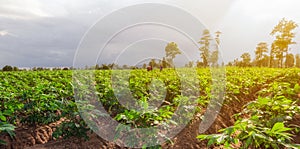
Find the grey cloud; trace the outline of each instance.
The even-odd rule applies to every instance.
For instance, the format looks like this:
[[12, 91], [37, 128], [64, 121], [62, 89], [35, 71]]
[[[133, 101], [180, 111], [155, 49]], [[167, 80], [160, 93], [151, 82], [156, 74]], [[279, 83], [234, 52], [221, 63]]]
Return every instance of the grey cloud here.
[[[252, 7], [266, 7], [258, 5], [260, 1], [256, 0], [251, 7], [242, 0], [225, 0], [219, 3], [215, 0], [205, 0], [188, 2], [180, 0], [165, 0], [161, 1], [155, 0], [130, 0], [126, 1], [108, 0], [55, 0], [49, 1], [27, 0], [10, 0], [8, 1], [0, 1], [0, 68], [4, 65], [8, 64], [22, 67], [45, 66], [71, 66], [78, 45], [85, 32], [98, 20], [110, 12], [119, 8], [133, 4], [138, 4], [148, 2], [165, 3], [182, 7], [192, 13], [201, 21], [210, 28], [224, 32], [221, 36], [221, 48], [225, 62], [238, 57], [244, 52], [248, 51], [252, 54], [258, 42], [263, 41], [271, 42], [272, 38], [268, 34], [280, 19], [268, 17], [262, 21], [259, 16], [263, 11], [256, 13], [251, 12]], [[169, 14], [172, 18], [160, 20], [166, 24], [175, 20], [182, 20], [174, 26], [190, 33], [190, 36], [197, 40], [201, 36], [203, 27], [199, 26], [191, 27], [195, 22], [182, 21], [187, 17], [179, 15], [176, 11], [157, 10], [153, 7], [153, 14]], [[119, 55], [119, 46], [134, 39], [132, 38], [124, 38], [110, 43], [111, 49], [99, 62], [108, 63], [112, 62], [114, 58]], [[108, 34], [118, 27], [118, 24], [112, 24], [99, 30], [102, 35], [97, 35], [95, 42], [100, 44], [107, 41]], [[138, 22], [140, 18], [138, 15], [145, 17], [142, 9], [138, 11], [133, 10], [131, 13], [138, 13], [135, 18], [130, 17], [124, 18], [119, 18], [125, 26], [131, 23], [132, 19]], [[135, 57], [149, 55], [149, 53], [142, 51], [140, 55]], [[298, 13], [294, 13], [295, 21], [299, 21]], [[292, 46], [294, 51], [299, 48], [299, 44]], [[163, 45], [158, 44], [157, 47], [163, 50]], [[193, 48], [186, 47], [182, 49], [188, 51]], [[132, 33], [135, 35], [141, 34], [141, 31]], [[199, 59], [199, 53], [192, 55]], [[300, 36], [296, 36], [296, 42], [300, 40]], [[290, 16], [288, 12], [281, 15]], [[89, 48], [94, 45], [89, 45], [84, 48]], [[152, 46], [151, 44], [145, 45], [144, 47]], [[250, 11], [245, 14], [244, 10]], [[146, 17], [152, 18], [151, 14]], [[267, 12], [272, 13], [272, 11]]]
[[[0, 19], [1, 22], [5, 22], [8, 24], [9, 28], [17, 37], [8, 36], [4, 36], [0, 37], [0, 54], [3, 55], [9, 53], [15, 57], [17, 57], [9, 61], [11, 65], [15, 65], [24, 67], [28, 67], [40, 65], [51, 66], [55, 66], [58, 64], [51, 61], [57, 59], [58, 53], [63, 63], [57, 65], [66, 65], [71, 66], [73, 57], [76, 49], [83, 35], [88, 28], [83, 24], [77, 21], [76, 22], [77, 18], [48, 18], [46, 19], [40, 19], [29, 22], [25, 20], [11, 21]], [[5, 65], [6, 61], [0, 60], [0, 65]], [[22, 61], [25, 59], [30, 59], [28, 60]]]

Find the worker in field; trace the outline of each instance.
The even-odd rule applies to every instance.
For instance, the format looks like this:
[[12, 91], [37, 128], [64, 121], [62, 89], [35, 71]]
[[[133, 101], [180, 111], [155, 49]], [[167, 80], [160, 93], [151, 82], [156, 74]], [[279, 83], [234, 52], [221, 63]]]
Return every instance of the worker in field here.
[[163, 69], [163, 66], [161, 64], [160, 66], [160, 71], [164, 70]]
[[153, 69], [151, 65], [147, 67], [147, 71], [152, 71], [152, 69]]

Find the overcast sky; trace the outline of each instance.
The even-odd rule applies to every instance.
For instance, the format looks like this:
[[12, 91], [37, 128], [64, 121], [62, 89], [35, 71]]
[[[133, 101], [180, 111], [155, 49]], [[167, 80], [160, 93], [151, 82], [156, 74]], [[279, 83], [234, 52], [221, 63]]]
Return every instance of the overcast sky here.
[[[72, 66], [76, 50], [85, 34], [94, 25], [105, 16], [122, 8], [137, 4], [150, 3], [155, 3], [166, 4], [188, 12], [196, 18], [207, 28], [214, 32], [218, 30], [222, 32], [221, 39], [221, 50], [224, 61], [227, 62], [239, 57], [243, 52], [250, 52], [254, 58], [254, 50], [258, 42], [264, 41], [271, 45], [273, 38], [269, 35], [273, 28], [283, 17], [293, 20], [297, 23], [300, 23], [300, 0], [188, 0], [117, 0], [53, 0], [49, 1], [43, 0], [0, 0], [0, 67], [7, 65], [12, 65], [20, 67], [26, 67], [41, 66], [45, 67], [66, 66]], [[144, 47], [147, 51], [139, 53], [147, 53], [151, 50], [150, 46], [154, 44], [153, 41], [157, 41], [155, 48], [157, 49], [161, 47], [162, 51], [154, 53], [161, 53], [164, 49], [164, 43], [170, 42], [162, 37], [160, 40], [146, 41], [142, 41], [138, 44], [131, 47], [131, 51], [137, 51], [133, 48], [140, 48]], [[293, 53], [299, 53], [300, 46], [300, 36], [297, 34], [295, 41], [299, 43], [291, 47]], [[170, 18], [170, 22], [180, 20], [178, 12], [172, 12], [173, 17]], [[127, 52], [119, 60], [125, 61], [131, 54]], [[110, 52], [116, 56], [120, 56], [118, 50], [110, 49]], [[153, 11], [162, 14], [169, 12], [159, 9]], [[202, 28], [200, 27], [194, 29], [196, 34]], [[143, 12], [137, 12], [143, 18]], [[298, 34], [299, 29], [295, 30]], [[138, 54], [134, 56], [139, 58]], [[190, 24], [194, 22], [187, 22]], [[201, 36], [199, 33], [199, 40]], [[138, 62], [138, 59], [134, 61]]]

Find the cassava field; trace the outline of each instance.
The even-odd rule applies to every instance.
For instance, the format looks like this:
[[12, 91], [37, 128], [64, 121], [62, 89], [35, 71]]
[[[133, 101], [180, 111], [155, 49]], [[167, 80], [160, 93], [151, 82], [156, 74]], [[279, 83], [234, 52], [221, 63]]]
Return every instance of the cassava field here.
[[[93, 103], [101, 103], [109, 115], [119, 122], [133, 128], [140, 128], [154, 126], [180, 125], [181, 121], [175, 122], [170, 119], [181, 104], [193, 101], [197, 106], [191, 112], [185, 115], [191, 119], [185, 128], [168, 141], [158, 146], [154, 146], [151, 148], [300, 148], [300, 128], [300, 69], [245, 68], [227, 67], [224, 84], [224, 101], [221, 109], [212, 125], [203, 134], [199, 134], [199, 126], [214, 94], [212, 87], [213, 78], [209, 69], [196, 69], [197, 79], [186, 77], [185, 81], [180, 80], [181, 75], [170, 69], [148, 71], [144, 70], [131, 70], [127, 80], [121, 80], [122, 73], [130, 70], [117, 70], [117, 75], [113, 77], [113, 70], [100, 70], [94, 71], [95, 79], [72, 80], [74, 71], [32, 71], [10, 72], [0, 72], [0, 138], [1, 142], [0, 148], [46, 148], [124, 148], [113, 143], [106, 141], [92, 132], [82, 117], [97, 116], [93, 111], [87, 116], [79, 113], [83, 108], [79, 101], [87, 95], [80, 95], [74, 96], [74, 93], [82, 93], [84, 88], [78, 86], [81, 82], [90, 83], [94, 88], [95, 97]], [[142, 107], [141, 111], [128, 109], [118, 102], [118, 98], [122, 98], [123, 89], [115, 89], [114, 85], [126, 85], [132, 96], [137, 100], [136, 105]], [[194, 92], [184, 89], [185, 85], [198, 91]], [[159, 104], [159, 108], [151, 108], [152, 103]], [[179, 71], [190, 73], [190, 69], [184, 68]], [[185, 112], [192, 106], [183, 106]], [[85, 94], [90, 94], [90, 90], [87, 86]], [[112, 83], [114, 79], [119, 79], [117, 84]], [[159, 81], [155, 83], [151, 83], [154, 78]], [[128, 141], [128, 146], [135, 142]]]

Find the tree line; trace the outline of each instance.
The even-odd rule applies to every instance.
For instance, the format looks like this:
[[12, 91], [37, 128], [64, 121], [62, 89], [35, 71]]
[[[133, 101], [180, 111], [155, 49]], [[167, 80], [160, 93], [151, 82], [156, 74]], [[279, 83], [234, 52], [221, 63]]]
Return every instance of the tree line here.
[[250, 53], [244, 53], [240, 56], [241, 60], [237, 59], [233, 61], [228, 63], [228, 66], [250, 67], [253, 66], [258, 67], [262, 67], [283, 68], [296, 67], [300, 68], [300, 54], [295, 54], [289, 53], [291, 50], [290, 46], [297, 43], [293, 41], [295, 37], [295, 33], [294, 31], [298, 26], [294, 21], [283, 18], [273, 29], [270, 35], [274, 37], [273, 43], [269, 44], [266, 42], [262, 42], [258, 43], [254, 52], [255, 52], [255, 57], [252, 61]]
[[19, 68], [15, 66], [6, 65], [0, 70], [5, 71], [38, 71], [51, 70], [55, 71], [56, 70], [71, 70], [75, 68], [71, 67], [62, 67], [64, 68], [58, 67], [49, 68], [43, 67], [33, 67], [28, 69], [22, 68], [24, 69], [20, 68]]

